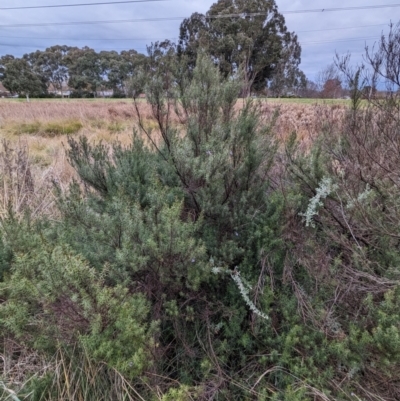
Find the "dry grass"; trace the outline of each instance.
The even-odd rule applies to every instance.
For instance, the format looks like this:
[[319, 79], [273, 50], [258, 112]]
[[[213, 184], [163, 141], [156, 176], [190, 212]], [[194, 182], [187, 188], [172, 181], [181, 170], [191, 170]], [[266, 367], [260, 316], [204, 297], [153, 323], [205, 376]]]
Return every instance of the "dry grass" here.
[[64, 183], [69, 180], [68, 169], [72, 169], [66, 163], [62, 163], [64, 168], [55, 168], [62, 158], [55, 157], [54, 162], [52, 166], [45, 167], [32, 163], [27, 144], [22, 141], [12, 142], [2, 139], [0, 146], [0, 219], [11, 211], [17, 216], [23, 215], [25, 211], [29, 209], [33, 218], [43, 215], [55, 216], [53, 190], [53, 181], [58, 181]]
[[51, 168], [63, 181], [71, 178], [72, 170], [68, 167], [65, 157], [66, 135], [85, 135], [92, 141], [100, 140], [110, 142], [117, 139], [123, 143], [129, 143], [134, 124], [134, 114], [132, 105], [125, 101], [111, 102], [72, 100], [40, 101], [33, 101], [29, 103], [4, 100], [0, 101], [0, 139], [6, 139], [12, 143], [22, 142], [27, 145], [32, 163], [44, 169]]
[[35, 390], [41, 392], [40, 399], [56, 401], [74, 401], [78, 400], [93, 401], [145, 401], [126, 378], [117, 371], [108, 367], [102, 362], [97, 363], [91, 360], [84, 349], [75, 349], [70, 353], [60, 347], [51, 359], [32, 350], [19, 345], [10, 339], [5, 339], [3, 348], [0, 352], [0, 370], [1, 374], [0, 385], [0, 400], [7, 400], [20, 401], [28, 399], [32, 399], [32, 395]]
[[131, 103], [128, 101], [106, 102], [102, 101], [93, 101], [66, 99], [63, 100], [45, 100], [26, 102], [18, 102], [6, 100], [1, 100], [0, 118], [7, 120], [14, 120], [27, 122], [36, 120], [47, 121], [51, 121], [55, 119], [70, 119], [77, 118], [83, 121], [115, 118], [120, 117], [124, 119], [129, 119], [134, 117]]
[[[134, 107], [131, 100], [116, 100], [112, 101], [72, 99], [54, 100], [34, 100], [29, 103], [3, 99], [0, 102], [0, 140], [6, 139], [12, 146], [20, 148], [22, 143], [29, 155], [30, 167], [34, 182], [43, 187], [51, 179], [56, 179], [62, 185], [67, 185], [73, 176], [74, 172], [67, 162], [65, 155], [66, 135], [85, 135], [91, 142], [102, 141], [108, 143], [117, 140], [126, 145], [130, 143], [133, 129], [137, 123]], [[307, 149], [322, 130], [321, 121], [339, 121], [342, 117], [346, 106], [342, 104], [306, 104], [271, 101], [260, 101], [261, 112], [266, 119], [270, 118], [279, 110], [279, 116], [276, 123], [275, 132], [279, 139], [284, 142], [294, 131], [302, 145]], [[145, 127], [157, 132], [157, 123], [151, 118], [151, 106], [142, 100], [138, 105]], [[242, 101], [239, 101], [237, 106], [239, 110]]]
[[[131, 101], [44, 100], [27, 102], [13, 101], [2, 99], [0, 103], [0, 216], [5, 214], [10, 206], [15, 213], [20, 214], [28, 203], [38, 214], [52, 213], [52, 181], [57, 181], [64, 189], [71, 180], [75, 173], [67, 161], [65, 149], [67, 145], [67, 135], [84, 135], [92, 142], [102, 141], [108, 143], [117, 140], [126, 145], [130, 144], [133, 129], [136, 124], [134, 108]], [[144, 123], [146, 127], [155, 129], [156, 125], [150, 118], [150, 107], [143, 101], [139, 106], [144, 116]]]
[[291, 104], [287, 103], [269, 102], [262, 104], [262, 113], [267, 117], [271, 117], [277, 110], [279, 114], [276, 125], [276, 133], [283, 142], [293, 133], [295, 133], [302, 146], [309, 148], [311, 144], [323, 130], [323, 124], [327, 121], [335, 122], [339, 124], [342, 119], [347, 106], [344, 104], [303, 104], [295, 103]]

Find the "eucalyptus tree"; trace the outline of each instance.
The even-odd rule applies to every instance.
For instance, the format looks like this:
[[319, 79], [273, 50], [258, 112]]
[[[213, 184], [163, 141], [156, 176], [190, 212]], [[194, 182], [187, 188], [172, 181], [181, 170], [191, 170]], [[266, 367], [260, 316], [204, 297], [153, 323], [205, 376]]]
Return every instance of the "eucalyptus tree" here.
[[52, 46], [43, 51], [38, 50], [29, 54], [24, 55], [24, 58], [31, 63], [33, 69], [41, 78], [44, 83], [49, 87], [51, 86], [62, 93], [63, 91], [63, 86], [68, 80], [68, 70], [65, 59], [71, 47], [64, 45], [55, 45], [57, 46]]
[[81, 95], [86, 92], [96, 96], [97, 91], [104, 82], [102, 71], [101, 60], [99, 54], [94, 50], [86, 46], [80, 49], [78, 48], [71, 48], [65, 58], [68, 68], [69, 77], [68, 84], [71, 88], [75, 89]]
[[99, 54], [103, 78], [105, 86], [113, 90], [115, 95], [126, 95], [126, 83], [133, 75], [146, 57], [134, 50], [127, 50], [120, 53], [113, 51], [101, 51]]
[[[297, 41], [294, 41], [285, 47], [284, 51], [281, 53], [281, 57], [277, 64], [273, 75], [269, 82], [269, 90], [274, 95], [278, 97], [286, 95], [290, 93], [297, 94], [302, 90], [306, 89], [307, 85], [307, 79], [303, 71], [301, 71], [298, 67], [300, 60], [301, 49]], [[262, 82], [257, 82], [258, 86], [256, 89], [261, 89]]]
[[2, 81], [5, 76], [6, 66], [7, 63], [15, 59], [16, 58], [12, 55], [6, 54], [8, 55], [1, 56], [0, 59], [0, 81]]
[[210, 54], [224, 76], [241, 73], [243, 82], [242, 93], [247, 97], [253, 89], [265, 88], [269, 80], [273, 78], [275, 73], [285, 71], [297, 71], [300, 63], [301, 49], [295, 34], [288, 32], [283, 15], [278, 12], [278, 8], [274, 0], [220, 0], [213, 4], [205, 15], [196, 13], [181, 23], [178, 50], [178, 55], [185, 55], [188, 59], [189, 67], [193, 67], [198, 53], [200, 49], [205, 50]]
[[11, 92], [26, 96], [28, 102], [30, 96], [34, 96], [42, 94], [46, 92], [46, 86], [40, 76], [32, 68], [28, 61], [23, 58], [15, 58], [7, 56], [2, 59], [2, 65], [1, 80], [5, 88]]

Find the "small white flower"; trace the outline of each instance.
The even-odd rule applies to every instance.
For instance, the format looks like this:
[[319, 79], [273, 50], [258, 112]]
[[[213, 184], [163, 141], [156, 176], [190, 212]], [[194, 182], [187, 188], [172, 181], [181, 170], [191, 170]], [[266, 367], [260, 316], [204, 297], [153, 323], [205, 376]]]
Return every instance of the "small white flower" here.
[[256, 314], [266, 320], [270, 319], [269, 318], [265, 313], [259, 310], [256, 306], [250, 299], [248, 295], [249, 293], [249, 288], [246, 288], [240, 276], [240, 272], [239, 271], [235, 269], [231, 274], [231, 276], [234, 281], [238, 287], [243, 299], [248, 306], [250, 310], [251, 310]]
[[212, 273], [217, 274], [221, 273], [221, 269], [218, 267], [212, 267], [211, 269]]
[[305, 217], [306, 221], [306, 227], [310, 226], [314, 227], [315, 225], [313, 221], [313, 217], [318, 214], [318, 208], [322, 206], [323, 204], [322, 200], [324, 199], [331, 193], [337, 189], [337, 185], [332, 183], [331, 178], [324, 177], [316, 190], [316, 195], [312, 198], [311, 198], [306, 212], [299, 214]]

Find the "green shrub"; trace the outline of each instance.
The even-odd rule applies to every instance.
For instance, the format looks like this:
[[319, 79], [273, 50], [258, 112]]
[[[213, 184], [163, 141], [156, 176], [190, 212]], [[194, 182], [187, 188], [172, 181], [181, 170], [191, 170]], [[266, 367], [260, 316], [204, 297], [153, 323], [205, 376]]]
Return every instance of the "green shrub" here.
[[[328, 119], [321, 124], [321, 135], [306, 152], [297, 144], [295, 134], [285, 146], [278, 147], [274, 134], [275, 117], [263, 120], [258, 104], [248, 100], [239, 108], [236, 101], [241, 87], [235, 80], [224, 81], [211, 61], [202, 54], [190, 76], [168, 52], [162, 53], [157, 46], [150, 49], [150, 68], [135, 75], [131, 85], [135, 94], [144, 86], [157, 129], [156, 134], [135, 104], [142, 138], [135, 132], [130, 146], [97, 144], [91, 146], [86, 138], [69, 139], [68, 157], [79, 178], [65, 191], [56, 186], [59, 220], [32, 223], [28, 214], [19, 224], [10, 218], [1, 221], [0, 261], [4, 281], [0, 285], [0, 329], [3, 334], [48, 356], [65, 349], [74, 366], [81, 351], [87, 352], [87, 362], [119, 370], [143, 399], [300, 400], [399, 399], [400, 338], [399, 315], [400, 306], [398, 224], [400, 217], [398, 175], [399, 127], [394, 99], [361, 108], [355, 81], [353, 103], [340, 124]], [[180, 124], [171, 116], [174, 109]]]
[[[239, 380], [237, 372], [250, 363], [246, 354], [256, 352], [256, 345], [262, 337], [269, 338], [272, 332], [269, 324], [249, 311], [252, 305], [268, 314], [274, 295], [268, 290], [258, 296], [255, 304], [247, 305], [231, 275], [239, 269], [243, 282], [254, 284], [260, 279], [260, 255], [274, 246], [275, 253], [270, 260], [281, 268], [284, 255], [279, 252], [281, 241], [277, 235], [281, 222], [282, 198], [270, 191], [268, 173], [277, 148], [272, 138], [273, 121], [262, 125], [257, 105], [248, 102], [238, 114], [233, 110], [241, 86], [234, 81], [224, 82], [210, 62], [203, 58], [196, 68], [193, 81], [180, 96], [169, 98], [170, 90], [163, 91], [163, 76], [154, 80], [147, 96], [154, 110], [161, 112], [153, 116], [163, 139], [160, 145], [139, 115], [140, 127], [148, 136], [149, 148], [135, 136], [131, 147], [124, 149], [116, 143], [111, 151], [104, 145], [90, 146], [85, 138], [70, 141], [69, 160], [78, 173], [83, 185], [73, 184], [67, 196], [60, 193], [59, 203], [63, 218], [57, 234], [101, 272], [106, 265], [110, 284], [127, 283], [142, 290], [151, 304], [150, 320], [159, 321], [161, 332], [152, 339], [158, 346], [159, 352], [169, 356], [155, 361], [153, 367], [159, 376], [174, 375], [183, 385], [210, 379], [214, 371], [221, 369], [213, 359], [209, 369], [203, 369], [204, 353], [215, 352], [226, 367], [223, 371]], [[184, 136], [170, 120], [166, 121], [168, 102], [182, 99], [178, 106], [187, 117]], [[240, 398], [244, 391], [222, 380], [215, 390], [228, 398], [234, 395]], [[251, 320], [259, 333], [256, 339], [249, 331]], [[202, 338], [209, 338], [205, 351]], [[214, 274], [222, 270], [229, 274]], [[187, 358], [187, 351], [195, 357]], [[198, 89], [208, 87], [208, 91]]]
[[[0, 326], [4, 332], [14, 336], [24, 346], [47, 352], [51, 356], [60, 344], [73, 350], [77, 343], [84, 345], [92, 358], [105, 362], [128, 376], [134, 376], [140, 373], [148, 363], [146, 348], [151, 345], [149, 333], [156, 328], [155, 323], [147, 324], [148, 306], [147, 302], [141, 294], [130, 294], [127, 289], [120, 286], [110, 288], [106, 286], [103, 279], [79, 256], [64, 246], [52, 246], [38, 238], [30, 240], [31, 250], [14, 256], [10, 277], [5, 284], [0, 284], [0, 294], [5, 301], [0, 306]], [[29, 236], [34, 237], [35, 233], [31, 231]]]

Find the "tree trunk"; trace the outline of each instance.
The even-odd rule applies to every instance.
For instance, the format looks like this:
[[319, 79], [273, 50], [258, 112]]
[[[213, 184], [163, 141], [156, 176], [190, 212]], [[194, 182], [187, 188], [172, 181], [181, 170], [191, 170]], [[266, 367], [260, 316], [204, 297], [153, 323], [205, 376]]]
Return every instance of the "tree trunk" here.
[[250, 95], [250, 91], [249, 87], [247, 83], [245, 83], [242, 88], [241, 93], [241, 97], [246, 98], [248, 98]]
[[27, 102], [30, 102], [29, 95], [27, 92], [26, 96]]
[[247, 98], [251, 95], [251, 89], [253, 85], [256, 75], [254, 72], [249, 72], [247, 63], [243, 72], [243, 81], [244, 81], [242, 89], [242, 97]]

